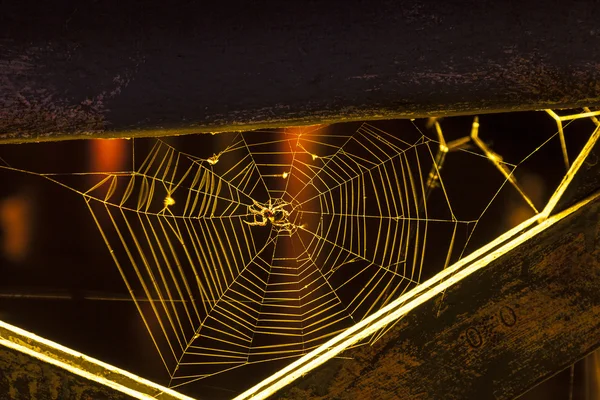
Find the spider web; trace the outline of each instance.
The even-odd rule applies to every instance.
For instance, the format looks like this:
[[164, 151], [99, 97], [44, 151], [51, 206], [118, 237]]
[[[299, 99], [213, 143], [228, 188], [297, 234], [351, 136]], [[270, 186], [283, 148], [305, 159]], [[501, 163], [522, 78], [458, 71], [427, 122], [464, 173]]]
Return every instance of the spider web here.
[[[171, 379], [171, 386], [179, 386], [243, 366], [276, 360], [297, 359], [381, 308], [464, 255], [475, 229], [501, 189], [509, 187], [534, 214], [540, 204], [528, 196], [515, 177], [516, 167], [550, 143], [559, 141], [566, 168], [570, 164], [563, 129], [574, 119], [590, 119], [597, 125], [597, 111], [588, 111], [570, 119], [549, 111], [559, 130], [513, 165], [503, 160], [479, 135], [479, 119], [474, 119], [470, 134], [447, 142], [438, 119], [430, 119], [427, 132], [413, 122], [410, 128], [393, 134], [364, 122], [352, 133], [331, 127], [291, 128], [277, 131], [218, 134], [211, 149], [197, 148], [186, 152], [167, 140], [153, 140], [150, 147], [134, 141], [132, 171], [98, 173], [96, 183], [82, 190], [69, 183], [84, 199]], [[446, 190], [450, 180], [462, 179], [460, 175], [446, 173], [445, 159], [453, 151], [469, 159], [469, 166], [493, 169], [497, 178], [480, 207], [471, 207], [468, 213], [453, 208], [461, 197], [471, 194]], [[38, 174], [56, 182], [64, 184], [55, 174]]]
[[[426, 198], [429, 189], [426, 177], [435, 172], [435, 153], [440, 145], [421, 134], [411, 143], [364, 123], [352, 134], [330, 134], [319, 129], [235, 134], [225, 148], [205, 159], [183, 153], [163, 141], [158, 140], [132, 174], [110, 174], [83, 194], [130, 291], [155, 300], [147, 307], [137, 306], [175, 385], [250, 363], [301, 356], [420, 282], [428, 230], [445, 224], [447, 248], [436, 250], [447, 254], [459, 225], [468, 225], [475, 221], [459, 221], [453, 214], [449, 201], [444, 208], [429, 210]], [[269, 214], [281, 219], [280, 225], [268, 219]]]

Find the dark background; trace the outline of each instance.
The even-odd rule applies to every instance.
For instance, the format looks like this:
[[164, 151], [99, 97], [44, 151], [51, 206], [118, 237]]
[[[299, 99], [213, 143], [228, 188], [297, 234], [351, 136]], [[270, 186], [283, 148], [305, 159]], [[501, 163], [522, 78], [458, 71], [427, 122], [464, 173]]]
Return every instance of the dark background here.
[[[27, 207], [23, 224], [29, 224], [29, 239], [25, 254], [18, 260], [5, 254], [0, 255], [0, 319], [162, 384], [168, 384], [168, 377], [132, 302], [127, 300], [128, 296], [118, 272], [80, 195], [35, 175], [0, 169], [0, 201], [15, 197]], [[449, 153], [442, 174], [458, 218], [466, 219], [477, 210], [478, 215], [502, 182], [502, 178], [489, 162], [469, 153]], [[556, 132], [555, 122], [543, 112], [487, 115], [481, 117], [481, 137], [508, 162], [516, 163]], [[105, 151], [86, 141], [0, 146], [1, 163], [20, 169], [37, 172], [65, 172], [88, 171], [94, 168], [90, 163], [98, 159], [94, 152]], [[557, 136], [518, 168], [516, 176], [540, 210], [565, 172], [558, 141]], [[285, 362], [272, 362], [256, 366], [244, 367], [178, 388], [184, 393], [201, 398], [230, 398], [283, 366]], [[482, 218], [465, 255], [532, 214], [514, 190], [507, 185], [498, 195]], [[191, 154], [205, 157], [218, 149], [219, 136], [202, 135], [166, 139], [174, 146]], [[544, 385], [555, 389], [538, 388], [524, 398], [565, 399], [568, 385], [568, 372]], [[587, 138], [593, 127], [589, 120], [575, 123], [568, 131], [567, 141], [572, 158]], [[472, 120], [469, 116], [442, 120], [447, 141], [469, 134]], [[417, 129], [406, 121], [382, 121], [373, 125], [388, 132], [402, 136], [403, 132], [418, 133]], [[131, 140], [123, 144], [124, 153], [115, 153], [114, 157], [123, 157], [125, 169], [131, 168]], [[439, 262], [432, 261], [424, 270], [424, 279], [439, 271]], [[434, 132], [425, 127], [425, 120], [417, 120], [414, 124], [430, 137]], [[336, 125], [336, 130], [354, 132], [359, 124]], [[139, 149], [149, 145], [153, 139], [136, 141]], [[435, 250], [435, 231], [427, 247]], [[5, 224], [1, 239], [6, 241], [9, 230]], [[120, 300], [98, 300], [99, 297], [119, 298]], [[434, 192], [431, 202], [439, 201]], [[440, 259], [446, 254], [437, 254]]]

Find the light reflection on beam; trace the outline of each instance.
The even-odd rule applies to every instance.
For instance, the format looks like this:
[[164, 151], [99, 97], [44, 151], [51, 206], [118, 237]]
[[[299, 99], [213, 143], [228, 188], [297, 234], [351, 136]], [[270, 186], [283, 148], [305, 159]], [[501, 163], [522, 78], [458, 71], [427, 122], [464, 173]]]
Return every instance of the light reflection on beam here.
[[0, 320], [0, 345], [12, 349], [68, 371], [74, 374], [108, 387], [137, 399], [148, 400], [154, 399], [171, 400], [194, 400], [194, 399], [123, 370], [85, 355], [66, 347], [4, 322]]

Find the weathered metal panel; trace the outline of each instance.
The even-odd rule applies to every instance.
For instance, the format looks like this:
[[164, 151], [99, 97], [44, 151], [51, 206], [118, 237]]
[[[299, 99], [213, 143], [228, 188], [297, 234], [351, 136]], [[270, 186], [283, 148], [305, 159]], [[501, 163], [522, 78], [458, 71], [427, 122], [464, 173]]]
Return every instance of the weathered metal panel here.
[[373, 2], [358, 0], [341, 2], [305, 1], [269, 1], [236, 3], [179, 1], [111, 2], [51, 1], [24, 0], [3, 5], [0, 26], [0, 142], [10, 142], [95, 137], [126, 137], [228, 131], [352, 120], [382, 119], [600, 105], [600, 35], [598, 6], [591, 0], [575, 2], [504, 1], [438, 2], [431, 6], [418, 0]]

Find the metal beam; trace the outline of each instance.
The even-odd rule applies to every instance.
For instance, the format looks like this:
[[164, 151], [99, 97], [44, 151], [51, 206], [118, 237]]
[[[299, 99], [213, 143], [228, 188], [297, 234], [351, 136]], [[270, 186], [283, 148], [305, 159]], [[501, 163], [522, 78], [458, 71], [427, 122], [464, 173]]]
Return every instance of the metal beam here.
[[134, 398], [111, 388], [86, 379], [53, 365], [42, 362], [33, 357], [12, 349], [0, 347], [0, 387], [0, 393], [10, 399], [28, 399], [49, 400], [61, 399], [76, 400], [96, 399], [117, 400], [130, 400]]
[[103, 362], [4, 322], [0, 320], [0, 398], [22, 399], [54, 400], [58, 399], [81, 400], [93, 399], [124, 400], [134, 399], [147, 400], [157, 399], [168, 400], [194, 400], [189, 397]]
[[51, 1], [24, 0], [3, 5], [0, 27], [0, 143], [99, 137], [136, 137], [251, 129], [357, 120], [401, 118], [600, 105], [600, 48], [599, 9], [593, 0], [540, 2], [536, 0], [440, 2], [431, 7], [418, 0], [373, 2], [358, 0], [340, 2], [304, 1], [270, 1], [237, 3], [180, 1], [112, 2]]

